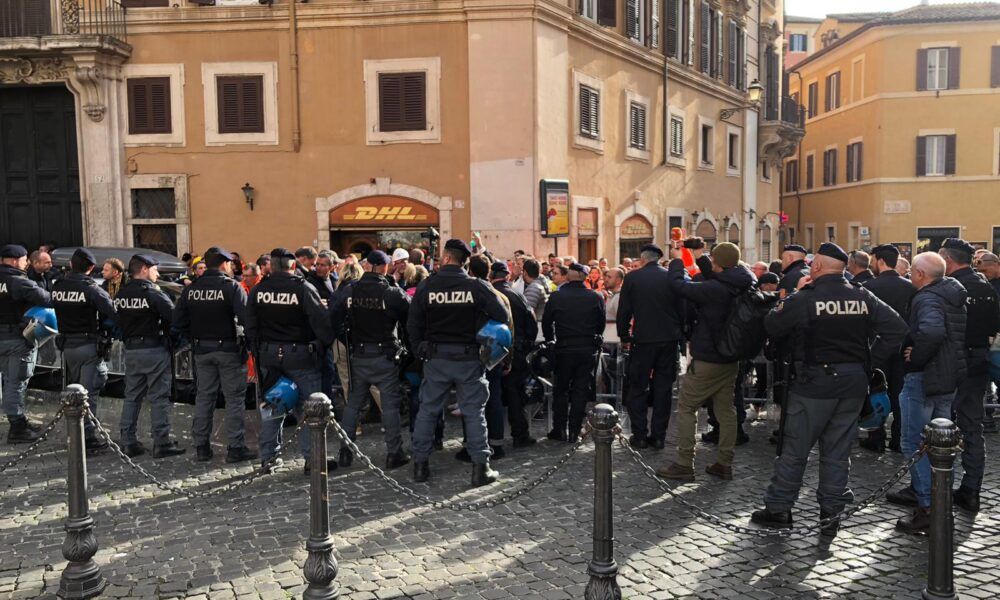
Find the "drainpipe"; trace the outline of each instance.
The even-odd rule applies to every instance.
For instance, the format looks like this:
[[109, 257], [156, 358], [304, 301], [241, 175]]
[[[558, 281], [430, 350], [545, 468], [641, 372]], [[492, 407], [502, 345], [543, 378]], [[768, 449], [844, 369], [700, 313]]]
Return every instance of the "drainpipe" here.
[[[799, 70], [795, 70], [791, 72], [797, 76], [799, 83], [799, 94], [798, 115], [802, 128], [805, 129], [805, 115], [802, 103], [802, 99], [806, 97], [806, 91], [803, 87], [803, 79]], [[795, 191], [797, 203], [797, 212], [796, 231], [801, 233], [802, 229], [802, 210], [801, 189], [804, 181], [799, 180]], [[797, 175], [801, 175], [805, 169], [802, 159], [802, 139], [797, 144], [797, 163], [799, 170]], [[779, 194], [779, 203], [782, 207], [778, 209], [783, 211], [783, 195]], [[814, 178], [815, 176], [815, 162], [814, 164]]]
[[299, 65], [297, 19], [297, 0], [289, 0], [288, 14], [289, 18], [289, 52], [291, 76], [291, 86], [292, 100], [291, 104], [292, 114], [292, 142], [293, 152], [299, 153], [301, 144], [301, 129], [299, 91]]

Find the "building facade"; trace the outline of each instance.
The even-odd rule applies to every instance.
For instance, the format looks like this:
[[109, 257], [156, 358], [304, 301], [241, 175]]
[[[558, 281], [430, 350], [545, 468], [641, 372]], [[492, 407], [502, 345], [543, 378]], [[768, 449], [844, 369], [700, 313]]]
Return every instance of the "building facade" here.
[[783, 35], [785, 44], [784, 67], [786, 71], [792, 69], [801, 61], [816, 51], [816, 33], [823, 19], [808, 17], [801, 17], [785, 15]]
[[960, 237], [993, 250], [1000, 244], [1000, 212], [996, 207], [1000, 187], [1000, 4], [979, 3], [962, 5], [919, 6], [872, 20], [804, 60], [788, 73], [789, 89], [806, 105], [806, 134], [799, 153], [786, 162], [782, 202], [790, 217], [790, 233], [802, 244], [814, 250], [822, 241], [833, 240], [851, 249], [893, 242], [907, 255], [937, 248], [946, 237]]
[[[751, 257], [768, 256], [777, 240], [778, 181], [782, 165], [801, 133], [797, 110], [781, 90], [781, 4], [778, 0], [405, 0], [354, 3], [227, 0], [102, 0], [94, 3], [116, 19], [100, 19], [71, 0], [13, 0], [18, 9], [0, 12], [0, 113], [37, 113], [46, 94], [60, 96], [62, 153], [36, 165], [5, 142], [2, 177], [10, 188], [21, 174], [30, 181], [19, 198], [5, 197], [0, 236], [20, 241], [144, 246], [179, 253], [218, 244], [252, 255], [278, 245], [312, 244], [344, 252], [425, 244], [429, 226], [445, 237], [480, 233], [486, 245], [506, 255], [516, 249], [578, 255], [581, 259], [630, 255], [648, 240], [664, 243], [675, 225], [715, 241], [738, 240]], [[46, 168], [57, 170], [63, 184], [60, 224], [54, 225], [44, 201]], [[53, 139], [42, 115], [18, 135], [44, 145]], [[756, 80], [765, 91], [758, 106], [747, 100]], [[121, 22], [123, 30], [98, 30], [93, 23]], [[8, 122], [0, 120], [0, 137], [11, 140]], [[45, 5], [45, 19], [30, 10]]]

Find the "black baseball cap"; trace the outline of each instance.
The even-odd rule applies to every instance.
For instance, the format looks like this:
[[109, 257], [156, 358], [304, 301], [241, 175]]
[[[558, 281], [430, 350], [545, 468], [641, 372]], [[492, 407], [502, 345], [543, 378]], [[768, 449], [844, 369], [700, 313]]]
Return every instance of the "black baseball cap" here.
[[445, 244], [444, 248], [447, 250], [461, 251], [467, 257], [472, 255], [472, 250], [466, 242], [460, 239], [453, 239], [448, 240]]
[[[784, 246], [784, 251], [798, 252], [803, 254], [807, 254], [806, 250], [803, 246], [796, 244], [792, 244]], [[845, 262], [848, 259], [844, 258]]]
[[0, 248], [0, 258], [19, 258], [26, 257], [28, 254], [26, 250], [23, 246], [15, 244], [9, 244]]
[[884, 260], [887, 257], [894, 257], [898, 258], [900, 254], [899, 250], [894, 245], [888, 244], [883, 244], [873, 247], [871, 253], [875, 256]]
[[205, 256], [206, 258], [211, 255], [216, 255], [220, 256], [227, 261], [234, 261], [235, 259], [234, 255], [221, 247], [211, 247], [206, 251]]
[[574, 262], [567, 268], [572, 271], [576, 271], [584, 274], [585, 275], [589, 275], [590, 270], [589, 266], [576, 262]]
[[86, 248], [80, 247], [75, 250], [72, 257], [85, 261], [91, 265], [96, 265], [96, 259], [92, 253]]
[[132, 257], [133, 261], [137, 260], [149, 267], [159, 266], [159, 261], [151, 255], [147, 254], [137, 254]]
[[491, 265], [491, 274], [495, 276], [503, 275], [505, 276], [510, 274], [509, 268], [506, 262], [502, 260], [495, 262]]
[[817, 254], [830, 257], [842, 262], [847, 263], [849, 258], [846, 252], [836, 244], [831, 242], [825, 242], [820, 247]]
[[974, 255], [976, 250], [975, 247], [964, 240], [957, 238], [947, 238], [943, 243], [941, 247], [947, 249], [959, 252], [968, 255], [969, 260]]
[[380, 266], [390, 264], [390, 257], [385, 252], [376, 249], [369, 252], [366, 256], [365, 260], [372, 266]]

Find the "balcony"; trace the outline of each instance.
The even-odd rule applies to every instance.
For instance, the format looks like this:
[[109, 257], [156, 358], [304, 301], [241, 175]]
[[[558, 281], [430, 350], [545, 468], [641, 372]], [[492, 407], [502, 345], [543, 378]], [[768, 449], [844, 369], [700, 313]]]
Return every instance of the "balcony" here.
[[782, 97], [779, 102], [767, 103], [762, 112], [763, 119], [759, 127], [759, 151], [761, 158], [770, 162], [777, 167], [787, 158], [795, 154], [799, 144], [805, 134], [805, 118], [804, 108], [800, 106], [795, 98], [787, 97]]

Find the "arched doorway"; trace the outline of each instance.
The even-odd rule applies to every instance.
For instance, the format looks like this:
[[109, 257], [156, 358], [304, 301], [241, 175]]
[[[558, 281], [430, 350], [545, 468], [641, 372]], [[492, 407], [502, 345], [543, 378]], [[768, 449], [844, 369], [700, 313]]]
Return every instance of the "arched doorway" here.
[[643, 216], [636, 214], [622, 222], [619, 231], [619, 260], [626, 258], [638, 258], [642, 247], [653, 242], [654, 234], [652, 223]]
[[695, 236], [703, 238], [708, 249], [711, 249], [717, 242], [717, 230], [715, 225], [710, 221], [706, 220], [702, 220], [695, 229]]
[[738, 224], [731, 224], [729, 230], [728, 237], [728, 241], [738, 246], [739, 246], [740, 242], [740, 230]]
[[438, 209], [410, 198], [391, 195], [377, 195], [360, 198], [340, 205], [329, 210], [328, 216], [329, 222], [330, 248], [338, 253], [363, 255], [376, 248], [391, 252], [394, 248], [419, 248], [428, 249], [429, 239], [425, 234], [430, 227], [441, 227]]

